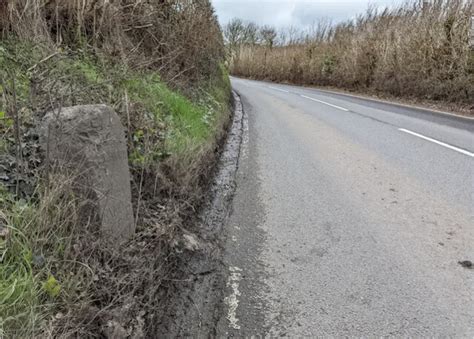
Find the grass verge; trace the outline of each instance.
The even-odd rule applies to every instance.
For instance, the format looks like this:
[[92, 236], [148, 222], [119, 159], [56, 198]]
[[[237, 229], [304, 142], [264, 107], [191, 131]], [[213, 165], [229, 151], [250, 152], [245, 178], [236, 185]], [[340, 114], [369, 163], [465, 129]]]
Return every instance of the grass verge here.
[[[58, 49], [11, 39], [0, 41], [0, 146], [3, 150], [0, 159], [0, 337], [67, 336], [117, 337], [126, 333], [149, 335], [161, 315], [160, 300], [166, 297], [166, 282], [172, 274], [177, 253], [176, 240], [189, 223], [201, 200], [204, 187], [215, 157], [215, 152], [229, 116], [230, 84], [225, 69], [220, 67], [218, 77], [200, 85], [199, 89], [185, 95], [165, 84], [157, 72], [132, 69], [86, 49], [77, 51]], [[46, 180], [35, 129], [46, 112], [59, 107], [94, 103], [108, 104], [118, 112], [126, 129], [132, 181], [133, 200], [139, 231], [136, 237], [118, 251], [107, 247], [95, 235], [82, 233], [77, 214], [78, 200], [70, 186], [72, 175], [64, 174]]]

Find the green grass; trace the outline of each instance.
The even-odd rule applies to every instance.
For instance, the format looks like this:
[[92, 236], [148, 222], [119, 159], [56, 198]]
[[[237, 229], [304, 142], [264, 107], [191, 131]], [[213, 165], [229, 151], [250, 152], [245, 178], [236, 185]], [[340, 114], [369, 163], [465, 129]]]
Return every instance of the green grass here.
[[42, 270], [34, 270], [33, 265], [33, 247], [26, 228], [33, 219], [30, 213], [34, 210], [24, 202], [14, 201], [13, 197], [3, 189], [0, 193], [0, 205], [2, 212], [1, 217], [4, 236], [0, 238], [0, 337], [23, 337], [36, 331], [41, 325], [50, 308], [42, 286], [41, 276], [46, 273]]
[[[154, 121], [156, 129], [147, 125], [149, 134], [158, 133], [160, 129], [165, 129], [162, 144], [156, 144], [157, 147], [139, 155], [135, 153], [134, 160], [140, 160], [147, 163], [159, 160], [169, 156], [173, 156], [183, 160], [194, 154], [210, 143], [210, 139], [214, 138], [219, 121], [226, 116], [228, 109], [230, 86], [225, 84], [227, 73], [222, 73], [223, 81], [213, 86], [208, 85], [198, 96], [197, 102], [193, 102], [183, 95], [170, 89], [162, 82], [157, 74], [133, 76], [125, 80], [119, 87], [123, 87], [134, 101], [143, 105], [145, 113]], [[143, 140], [144, 130], [138, 130], [135, 136], [137, 140]]]
[[41, 199], [28, 201], [15, 199], [13, 195], [0, 186], [0, 221], [3, 229], [0, 238], [0, 337], [13, 338], [33, 337], [39, 334], [46, 326], [51, 317], [78, 300], [81, 292], [86, 292], [90, 281], [87, 270], [82, 264], [74, 261], [73, 246], [78, 234], [76, 226], [74, 196], [63, 194], [67, 190], [61, 189], [65, 180], [58, 179], [56, 186], [51, 186], [52, 190], [39, 193]]
[[[134, 71], [111, 63], [104, 59], [86, 53], [74, 54], [58, 53], [58, 56], [45, 63], [38, 64], [49, 52], [30, 44], [9, 41], [0, 46], [0, 69], [9, 70], [0, 72], [6, 80], [14, 76], [20, 106], [26, 110], [32, 109], [30, 102], [33, 73], [40, 74], [44, 70], [48, 70], [49, 84], [57, 80], [55, 89], [52, 84], [48, 90], [54, 94], [62, 96], [63, 106], [79, 104], [102, 103], [108, 104], [116, 108], [124, 124], [127, 124], [127, 118], [123, 108], [124, 94], [128, 94], [130, 101], [137, 109], [129, 115], [140, 115], [142, 126], [134, 125], [133, 136], [137, 141], [136, 146], [130, 149], [131, 158], [135, 164], [148, 164], [172, 155], [178, 158], [185, 158], [197, 151], [211, 139], [221, 116], [227, 114], [230, 89], [228, 76], [224, 66], [220, 66], [220, 76], [213, 83], [203, 84], [199, 92], [193, 101], [178, 92], [167, 87], [160, 77], [158, 73]], [[145, 149], [140, 145], [147, 136], [151, 140]], [[6, 110], [5, 103], [0, 98], [0, 111]], [[153, 134], [160, 134], [160, 143]], [[47, 105], [49, 99], [45, 95], [44, 99]], [[64, 92], [64, 88], [69, 88], [69, 92]]]

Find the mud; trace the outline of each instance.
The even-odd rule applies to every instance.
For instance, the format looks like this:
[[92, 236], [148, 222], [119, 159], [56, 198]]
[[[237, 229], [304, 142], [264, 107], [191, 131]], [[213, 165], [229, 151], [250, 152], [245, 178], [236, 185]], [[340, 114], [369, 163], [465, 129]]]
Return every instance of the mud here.
[[217, 167], [216, 173], [209, 189], [209, 197], [202, 210], [194, 233], [187, 236], [191, 245], [186, 252], [182, 253], [181, 264], [182, 277], [174, 282], [174, 290], [170, 295], [167, 307], [167, 315], [163, 318], [163, 323], [158, 325], [159, 331], [156, 335], [160, 337], [187, 337], [200, 338], [215, 337], [217, 324], [224, 311], [222, 302], [226, 286], [228, 273], [222, 259], [225, 240], [224, 224], [229, 215], [230, 208], [236, 185], [236, 175], [239, 164], [240, 151], [242, 142], [245, 117], [240, 97], [234, 92], [234, 113]]

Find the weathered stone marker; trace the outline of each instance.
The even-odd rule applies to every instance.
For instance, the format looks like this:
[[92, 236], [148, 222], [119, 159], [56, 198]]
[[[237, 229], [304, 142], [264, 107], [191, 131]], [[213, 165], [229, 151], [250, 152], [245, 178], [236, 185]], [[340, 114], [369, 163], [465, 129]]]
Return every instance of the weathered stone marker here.
[[101, 234], [115, 242], [124, 241], [131, 237], [135, 231], [135, 227], [131, 200], [130, 175], [124, 130], [119, 118], [115, 111], [105, 105], [88, 105], [63, 108], [60, 112], [50, 112], [44, 118], [40, 134], [42, 148], [55, 171], [66, 171], [74, 175], [74, 180], [80, 199], [85, 201], [80, 210], [82, 220], [86, 223], [99, 223]]

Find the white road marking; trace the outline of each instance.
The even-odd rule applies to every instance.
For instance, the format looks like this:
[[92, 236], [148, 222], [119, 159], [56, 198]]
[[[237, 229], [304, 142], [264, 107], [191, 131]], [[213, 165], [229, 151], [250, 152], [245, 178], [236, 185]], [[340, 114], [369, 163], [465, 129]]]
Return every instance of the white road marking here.
[[230, 294], [224, 300], [228, 307], [228, 311], [227, 318], [229, 322], [231, 328], [238, 330], [242, 327], [238, 324], [239, 320], [237, 317], [237, 311], [239, 303], [239, 297], [241, 296], [241, 292], [239, 290], [239, 284], [242, 277], [241, 273], [239, 273], [243, 271], [237, 267], [229, 267], [230, 275], [227, 283], [227, 287], [230, 287], [232, 290]]
[[279, 91], [286, 93], [290, 93], [290, 91], [285, 90], [278, 88], [270, 86], [268, 86], [268, 88]]
[[316, 90], [323, 93], [334, 94], [354, 98], [386, 104], [398, 106], [411, 109], [417, 109], [426, 111], [431, 112], [435, 112], [439, 114], [450, 116], [463, 119], [470, 121], [474, 120], [474, 117], [469, 117], [438, 110], [431, 108], [427, 108], [420, 106], [406, 104], [399, 102], [389, 101], [376, 98], [368, 96], [351, 94], [341, 91], [335, 91], [327, 90], [319, 88], [316, 88]]
[[345, 108], [328, 103], [311, 97], [303, 95], [300, 95], [301, 97], [317, 102], [333, 107], [337, 109], [342, 110], [348, 112], [349, 110]]
[[406, 129], [400, 128], [399, 127], [399, 131], [410, 134], [412, 135], [431, 142], [458, 152], [471, 157], [474, 157], [474, 153], [472, 153], [468, 151], [448, 144], [434, 139], [417, 133]]

